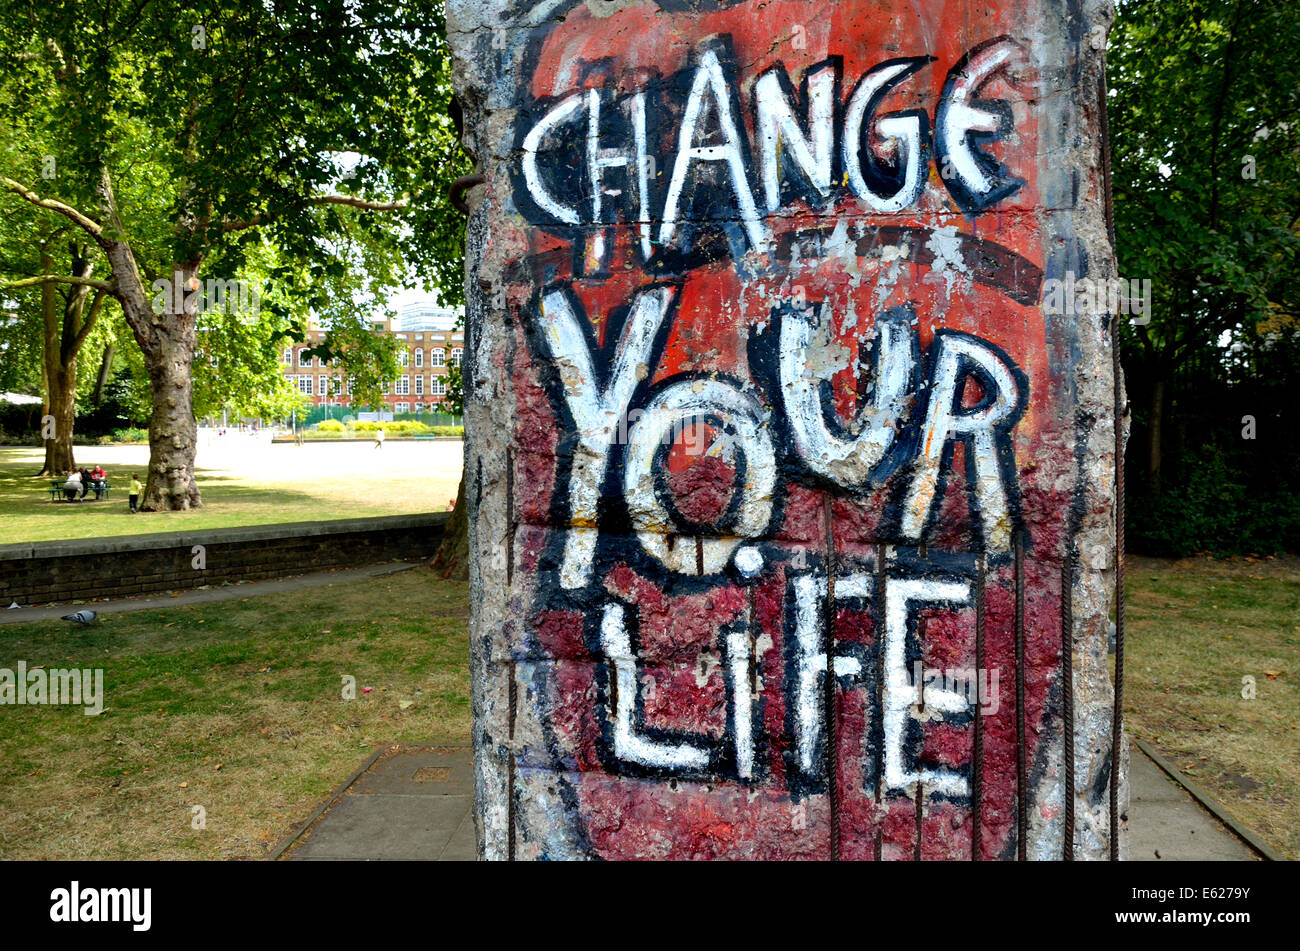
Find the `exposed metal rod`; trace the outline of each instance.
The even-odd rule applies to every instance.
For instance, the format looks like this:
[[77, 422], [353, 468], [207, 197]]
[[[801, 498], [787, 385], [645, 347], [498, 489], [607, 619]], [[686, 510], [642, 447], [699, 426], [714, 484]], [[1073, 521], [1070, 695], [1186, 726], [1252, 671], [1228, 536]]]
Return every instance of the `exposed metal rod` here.
[[1026, 860], [1027, 838], [1027, 796], [1025, 706], [1025, 636], [1024, 627], [1025, 601], [1023, 533], [1018, 529], [1014, 535], [1015, 631], [1017, 774], [1017, 854], [1020, 861]]

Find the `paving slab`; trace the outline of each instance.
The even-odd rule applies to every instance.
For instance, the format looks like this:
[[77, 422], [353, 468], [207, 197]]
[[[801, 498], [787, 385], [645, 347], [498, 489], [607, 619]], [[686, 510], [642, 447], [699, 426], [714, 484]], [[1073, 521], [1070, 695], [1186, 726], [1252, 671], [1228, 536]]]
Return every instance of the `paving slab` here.
[[473, 791], [473, 756], [470, 747], [430, 746], [401, 750], [381, 759], [355, 779], [304, 835], [303, 839], [287, 851], [283, 858], [294, 861], [375, 860], [410, 861], [476, 861], [477, 852], [472, 815]]
[[1130, 766], [1129, 859], [1135, 861], [1256, 861], [1260, 857], [1167, 776], [1146, 754], [1133, 745]]
[[346, 796], [323, 816], [310, 838], [295, 850], [292, 858], [298, 860], [325, 858], [362, 860], [371, 859], [396, 860], [432, 860], [441, 855], [470, 811], [471, 797], [379, 794], [375, 795], [354, 795]]

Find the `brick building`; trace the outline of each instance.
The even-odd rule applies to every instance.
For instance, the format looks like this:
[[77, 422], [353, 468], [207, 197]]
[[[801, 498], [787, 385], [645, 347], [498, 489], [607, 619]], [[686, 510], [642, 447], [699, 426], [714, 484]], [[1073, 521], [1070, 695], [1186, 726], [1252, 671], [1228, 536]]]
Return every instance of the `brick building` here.
[[[373, 332], [395, 336], [406, 347], [397, 353], [402, 373], [384, 388], [384, 408], [394, 413], [437, 411], [445, 399], [447, 366], [462, 359], [464, 344], [463, 330], [453, 330], [459, 316], [454, 310], [424, 303], [402, 306], [396, 321], [386, 320], [372, 324]], [[326, 365], [318, 358], [305, 356], [302, 352], [322, 343], [325, 333], [320, 327], [310, 325], [305, 341], [285, 347], [281, 355], [283, 373], [309, 401], [310, 406], [349, 406], [351, 402], [348, 384], [339, 370]]]

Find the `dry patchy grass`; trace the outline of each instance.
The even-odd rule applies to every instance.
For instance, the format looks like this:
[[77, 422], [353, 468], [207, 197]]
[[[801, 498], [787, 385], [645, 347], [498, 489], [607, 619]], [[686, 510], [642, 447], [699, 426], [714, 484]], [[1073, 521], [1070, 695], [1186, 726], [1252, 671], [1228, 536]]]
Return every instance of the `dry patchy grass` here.
[[[310, 813], [311, 809], [374, 749], [401, 742], [467, 743], [470, 729], [466, 585], [442, 581], [422, 567], [383, 578], [198, 606], [104, 616], [91, 627], [76, 628], [60, 621], [5, 627], [2, 665], [104, 667], [105, 709], [99, 716], [85, 716], [81, 708], [43, 706], [5, 707], [0, 715], [0, 859], [209, 859], [261, 857]], [[342, 675], [356, 677], [356, 700], [342, 700]], [[192, 828], [193, 806], [206, 810], [206, 831]]]
[[[1243, 822], [1290, 859], [1300, 858], [1300, 558], [1214, 560], [1206, 558], [1177, 560], [1130, 558], [1128, 577], [1126, 655], [1126, 722], [1129, 730], [1161, 751]], [[1246, 675], [1255, 678], [1256, 698], [1250, 701], [1241, 696]]]

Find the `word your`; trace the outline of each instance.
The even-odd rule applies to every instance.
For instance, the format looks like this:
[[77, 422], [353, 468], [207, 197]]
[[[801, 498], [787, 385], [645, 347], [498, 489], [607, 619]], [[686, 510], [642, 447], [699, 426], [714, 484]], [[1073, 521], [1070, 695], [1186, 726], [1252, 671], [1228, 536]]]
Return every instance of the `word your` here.
[[25, 661], [19, 661], [16, 669], [0, 668], [0, 705], [85, 705], [84, 715], [89, 716], [97, 715], [103, 711], [103, 669], [69, 669], [36, 667], [29, 670]]
[[1143, 326], [1150, 322], [1152, 286], [1150, 279], [1136, 280], [1121, 278], [1102, 279], [1076, 278], [1072, 272], [1067, 272], [1063, 279], [1051, 278], [1043, 282], [1044, 306], [1049, 313], [1074, 315], [1079, 314], [1112, 314], [1137, 315], [1132, 323]]
[[261, 291], [258, 286], [238, 280], [224, 280], [209, 278], [205, 283], [193, 276], [187, 278], [177, 271], [171, 280], [162, 278], [153, 281], [150, 286], [154, 294], [151, 302], [154, 313], [184, 313], [188, 314], [211, 313], [240, 314], [255, 317], [261, 310]]
[[[986, 550], [1009, 551], [1017, 494], [1011, 432], [1029, 396], [1026, 378], [1000, 349], [967, 333], [937, 330], [923, 376], [920, 344], [909, 314], [903, 309], [879, 317], [874, 386], [859, 410], [856, 434], [828, 420], [829, 392], [809, 359], [816, 331], [828, 318], [819, 305], [776, 310], [770, 331], [778, 336], [776, 364], [761, 383], [777, 405], [777, 420], [756, 388], [713, 376], [676, 378], [653, 389], [644, 405], [628, 410], [647, 368], [657, 366], [675, 289], [662, 284], [635, 295], [604, 373], [596, 372], [605, 355], [594, 350], [584, 329], [588, 322], [577, 300], [560, 288], [544, 293], [532, 332], [536, 351], [555, 364], [557, 394], [580, 444], [568, 476], [565, 550], [559, 579], [565, 589], [585, 588], [591, 581], [599, 502], [611, 460], [622, 467], [622, 495], [641, 547], [670, 570], [688, 574], [721, 572], [741, 539], [762, 537], [770, 522], [777, 485], [777, 448], [772, 423], [783, 423], [790, 431], [786, 443], [805, 477], [865, 494], [904, 462], [910, 463], [899, 510], [892, 515], [901, 538], [918, 541], [937, 517], [954, 442], [967, 445], [966, 477], [976, 530]], [[679, 525], [666, 482], [656, 477], [666, 435], [701, 421], [727, 434], [727, 452], [744, 460], [736, 469], [735, 502], [723, 525]], [[975, 379], [984, 394], [975, 406], [963, 406], [961, 398], [967, 379]], [[621, 440], [617, 425], [634, 413], [637, 421]], [[699, 536], [698, 543], [671, 545], [669, 535]], [[623, 448], [615, 460], [615, 441]]]
[[[1020, 46], [1005, 36], [978, 45], [950, 70], [932, 122], [920, 109], [878, 115], [879, 107], [897, 88], [935, 60], [927, 55], [883, 61], [858, 78], [846, 100], [840, 99], [842, 60], [834, 56], [804, 71], [797, 104], [794, 84], [782, 63], [769, 68], [752, 86], [753, 143], [748, 138], [735, 67], [725, 42], [710, 43], [697, 50], [694, 67], [614, 98], [612, 77], [591, 76], [587, 88], [537, 106], [537, 120], [521, 129], [520, 193], [528, 197], [539, 220], [568, 226], [610, 224], [618, 212], [638, 227], [641, 255], [648, 262], [657, 246], [688, 246], [702, 205], [716, 221], [737, 221], [751, 250], [770, 251], [771, 235], [765, 217], [792, 200], [804, 199], [819, 207], [848, 191], [875, 213], [896, 213], [916, 204], [924, 189], [932, 150], [945, 187], [966, 214], [980, 213], [1018, 191], [1025, 184], [983, 147], [1013, 133], [1012, 112], [1007, 101], [981, 98], [983, 88], [1025, 58]], [[666, 189], [655, 170], [656, 154], [668, 164]], [[565, 200], [567, 194], [586, 196], [580, 201]], [[672, 114], [683, 103], [675, 129]]]
[[132, 922], [133, 930], [139, 932], [148, 931], [151, 926], [151, 888], [81, 888], [78, 881], [73, 880], [69, 889], [57, 888], [51, 892], [52, 905], [49, 918], [54, 922]]

